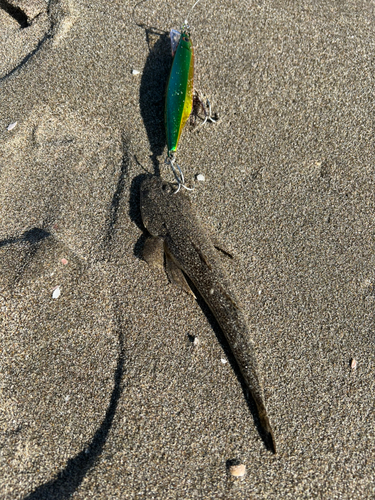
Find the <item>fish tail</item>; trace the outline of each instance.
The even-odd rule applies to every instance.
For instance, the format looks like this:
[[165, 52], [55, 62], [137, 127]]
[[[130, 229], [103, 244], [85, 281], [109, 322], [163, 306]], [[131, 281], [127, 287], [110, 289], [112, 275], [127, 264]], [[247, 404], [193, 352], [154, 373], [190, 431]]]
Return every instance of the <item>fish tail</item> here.
[[260, 422], [261, 425], [264, 431], [266, 439], [266, 441], [270, 448], [272, 448], [273, 453], [275, 454], [277, 453], [276, 442], [272, 428], [264, 405], [263, 404], [261, 408], [258, 407], [258, 411]]

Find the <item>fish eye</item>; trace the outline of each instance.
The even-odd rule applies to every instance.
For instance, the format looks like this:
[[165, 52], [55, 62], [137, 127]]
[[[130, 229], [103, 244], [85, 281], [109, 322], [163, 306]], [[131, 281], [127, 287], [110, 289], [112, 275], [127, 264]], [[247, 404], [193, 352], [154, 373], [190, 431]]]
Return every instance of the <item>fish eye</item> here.
[[163, 183], [162, 186], [162, 191], [166, 193], [169, 193], [171, 190], [170, 185], [167, 183]]

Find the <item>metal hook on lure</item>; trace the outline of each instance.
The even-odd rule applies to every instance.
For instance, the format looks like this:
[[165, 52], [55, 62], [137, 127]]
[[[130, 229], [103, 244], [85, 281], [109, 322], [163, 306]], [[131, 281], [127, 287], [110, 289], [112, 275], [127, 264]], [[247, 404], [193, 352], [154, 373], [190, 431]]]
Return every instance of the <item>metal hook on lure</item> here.
[[[177, 194], [182, 186], [184, 188], [189, 191], [193, 191], [194, 189], [195, 188], [190, 188], [185, 185], [185, 182], [183, 173], [180, 167], [176, 162], [175, 156], [172, 154], [166, 158], [165, 163], [168, 164], [171, 168], [178, 184], [178, 187], [174, 194]], [[177, 167], [178, 173], [177, 172], [175, 167]]]
[[[194, 52], [193, 45], [191, 40], [190, 31], [187, 20], [182, 27], [179, 41], [173, 57], [173, 61], [167, 87], [165, 106], [165, 122], [168, 153], [166, 161], [171, 167], [176, 179], [178, 183], [177, 193], [181, 186], [189, 190], [193, 190], [185, 185], [184, 177], [181, 169], [175, 161], [175, 155], [182, 130], [186, 122], [192, 111], [193, 105]], [[200, 0], [197, 0], [188, 13], [188, 17], [194, 8]]]

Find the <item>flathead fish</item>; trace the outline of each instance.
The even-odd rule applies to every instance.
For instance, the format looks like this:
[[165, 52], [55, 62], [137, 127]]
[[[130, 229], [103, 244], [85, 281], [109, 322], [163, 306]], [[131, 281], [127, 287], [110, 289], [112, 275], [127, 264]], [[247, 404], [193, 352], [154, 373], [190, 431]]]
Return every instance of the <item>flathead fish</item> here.
[[181, 192], [176, 193], [170, 184], [157, 177], [147, 177], [141, 185], [141, 214], [144, 225], [150, 235], [144, 246], [144, 257], [151, 267], [165, 267], [169, 279], [183, 288], [187, 292], [193, 293], [187, 279], [193, 284], [214, 315], [229, 345], [248, 388], [256, 404], [261, 425], [264, 431], [267, 444], [276, 452], [276, 444], [264, 401], [264, 395], [258, 369], [254, 346], [246, 319], [217, 255], [219, 246], [214, 242], [200, 223], [188, 197]]

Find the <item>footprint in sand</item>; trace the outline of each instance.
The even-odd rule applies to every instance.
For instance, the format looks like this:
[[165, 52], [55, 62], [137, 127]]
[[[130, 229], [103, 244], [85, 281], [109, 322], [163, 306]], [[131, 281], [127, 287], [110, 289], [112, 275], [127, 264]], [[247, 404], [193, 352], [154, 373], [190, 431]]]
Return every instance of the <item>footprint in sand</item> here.
[[52, 47], [58, 45], [65, 37], [78, 17], [78, 13], [73, 0], [0, 0], [0, 53], [5, 54], [5, 58], [0, 63], [0, 82], [21, 69], [49, 40]]

